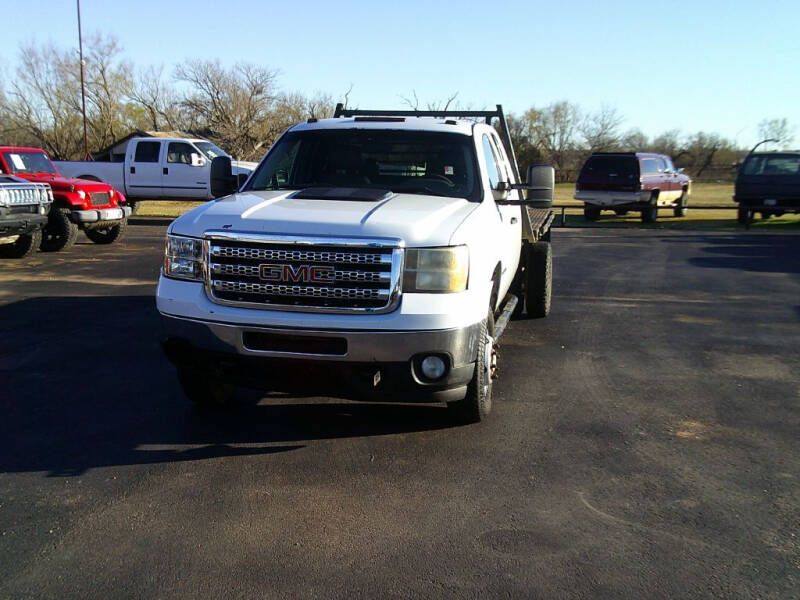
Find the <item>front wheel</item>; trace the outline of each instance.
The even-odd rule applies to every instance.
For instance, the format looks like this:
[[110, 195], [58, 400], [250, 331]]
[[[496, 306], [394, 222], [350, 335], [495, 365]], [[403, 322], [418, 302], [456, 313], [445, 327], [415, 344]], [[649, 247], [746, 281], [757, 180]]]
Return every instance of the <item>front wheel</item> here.
[[746, 225], [750, 223], [752, 219], [752, 215], [750, 211], [746, 208], [739, 207], [737, 211], [737, 221], [739, 224]]
[[496, 350], [493, 337], [494, 331], [494, 316], [490, 307], [487, 318], [481, 322], [480, 327], [473, 379], [468, 383], [465, 399], [447, 404], [448, 408], [454, 421], [461, 423], [474, 423], [485, 419], [491, 411], [492, 403], [492, 380], [496, 366]]
[[20, 235], [13, 243], [0, 245], [0, 257], [7, 258], [24, 258], [34, 253], [40, 246], [42, 238], [42, 234], [41, 230], [37, 230], [28, 234]]
[[123, 219], [119, 224], [106, 228], [101, 228], [87, 229], [85, 232], [88, 238], [92, 241], [98, 244], [111, 244], [120, 240], [124, 235], [127, 225], [127, 219]]
[[674, 209], [674, 217], [683, 217], [687, 216], [688, 212], [688, 197], [684, 189]]
[[220, 381], [211, 373], [194, 368], [182, 366], [178, 368], [178, 379], [185, 396], [200, 407], [211, 408], [223, 408], [231, 402], [235, 393], [235, 387], [229, 384]]
[[601, 208], [588, 204], [584, 204], [584, 218], [588, 221], [597, 221], [601, 213]]
[[53, 252], [62, 250], [68, 248], [74, 244], [77, 238], [79, 230], [78, 226], [69, 219], [69, 209], [53, 207], [50, 211], [47, 224], [42, 232], [41, 250], [45, 252]]

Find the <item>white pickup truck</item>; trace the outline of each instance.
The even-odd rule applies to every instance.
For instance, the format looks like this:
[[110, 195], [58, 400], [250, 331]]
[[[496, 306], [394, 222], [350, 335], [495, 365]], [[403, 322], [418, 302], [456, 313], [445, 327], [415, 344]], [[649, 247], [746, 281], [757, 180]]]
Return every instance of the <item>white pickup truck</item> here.
[[[125, 195], [132, 208], [138, 199], [158, 199], [207, 200], [213, 198], [210, 185], [210, 162], [217, 157], [230, 157], [224, 151], [209, 141], [200, 139], [139, 137], [131, 139], [127, 145], [124, 162], [82, 161], [55, 161], [59, 171], [69, 177], [106, 182]], [[243, 182], [253, 170], [256, 163], [233, 161], [232, 172]]]
[[[501, 106], [490, 112], [348, 111], [338, 106], [335, 118], [309, 121], [290, 128], [276, 142], [243, 187], [237, 192], [189, 211], [169, 225], [165, 258], [157, 290], [157, 306], [164, 323], [163, 349], [176, 368], [185, 394], [200, 405], [227, 403], [237, 384], [275, 390], [312, 389], [325, 395], [359, 399], [446, 402], [460, 422], [475, 422], [490, 413], [492, 380], [496, 374], [497, 341], [514, 311], [522, 311], [517, 295], [524, 297], [529, 317], [549, 313], [552, 266], [549, 231], [552, 220], [553, 170], [548, 164], [530, 167], [527, 184], [521, 185]], [[213, 160], [212, 188], [231, 194], [239, 187], [225, 158]], [[504, 144], [490, 121], [499, 117]], [[480, 117], [483, 123], [451, 117]]]

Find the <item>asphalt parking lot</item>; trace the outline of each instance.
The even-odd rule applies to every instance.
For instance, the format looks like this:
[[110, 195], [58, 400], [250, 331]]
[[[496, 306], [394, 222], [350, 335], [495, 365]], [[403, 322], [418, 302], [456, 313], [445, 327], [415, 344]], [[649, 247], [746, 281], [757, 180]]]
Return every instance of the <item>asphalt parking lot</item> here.
[[235, 410], [217, 414], [197, 411], [184, 400], [157, 343], [159, 325], [153, 297], [166, 223], [135, 218], [123, 245], [104, 247], [84, 241], [68, 251], [0, 265], [0, 598], [408, 598], [712, 598], [798, 598], [800, 572], [800, 233], [583, 229], [556, 230], [553, 312], [546, 320], [512, 322], [503, 339], [493, 415], [480, 425], [450, 427], [441, 406], [358, 404], [335, 399], [243, 394]]

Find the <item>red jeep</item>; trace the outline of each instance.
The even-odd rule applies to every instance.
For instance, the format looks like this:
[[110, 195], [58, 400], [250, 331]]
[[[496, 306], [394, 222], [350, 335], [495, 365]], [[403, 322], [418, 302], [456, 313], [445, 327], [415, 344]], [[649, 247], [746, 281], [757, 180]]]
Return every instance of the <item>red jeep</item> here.
[[90, 240], [100, 244], [112, 244], [121, 238], [127, 225], [127, 219], [131, 212], [124, 196], [106, 183], [62, 177], [44, 151], [37, 148], [13, 147], [0, 147], [0, 173], [12, 174], [17, 177], [49, 184], [54, 196], [54, 202], [49, 214], [48, 222], [43, 231], [41, 246], [42, 251], [57, 251], [75, 244], [79, 229], [83, 229]]

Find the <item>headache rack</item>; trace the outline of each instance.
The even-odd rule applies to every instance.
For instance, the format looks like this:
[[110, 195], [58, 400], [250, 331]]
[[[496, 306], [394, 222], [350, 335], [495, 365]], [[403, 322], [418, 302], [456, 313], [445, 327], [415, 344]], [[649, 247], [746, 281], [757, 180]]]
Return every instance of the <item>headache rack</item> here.
[[[487, 125], [492, 125], [494, 119], [498, 119], [499, 129], [499, 134], [511, 163], [516, 181], [521, 182], [520, 174], [508, 126], [502, 106], [498, 103], [495, 110], [392, 110], [350, 109], [345, 107], [342, 103], [337, 103], [333, 118], [348, 117], [372, 121], [377, 121], [384, 117], [386, 121], [396, 121], [404, 117], [425, 117], [445, 119], [452, 118], [483, 119]], [[523, 238], [527, 241], [537, 241], [548, 236], [550, 227], [553, 221], [553, 210], [527, 207], [527, 210], [522, 210]]]

